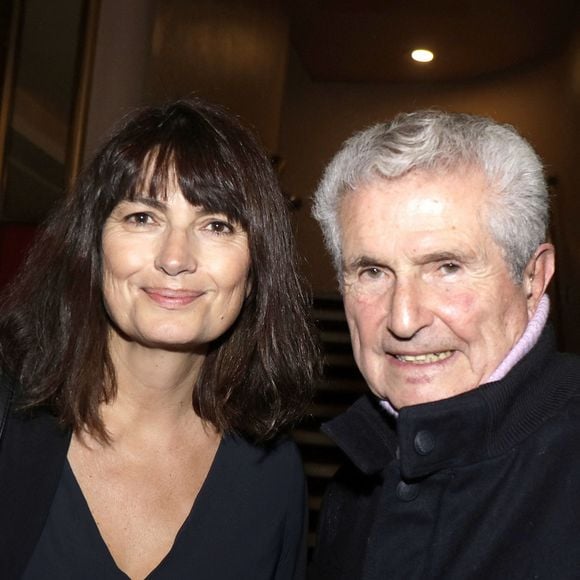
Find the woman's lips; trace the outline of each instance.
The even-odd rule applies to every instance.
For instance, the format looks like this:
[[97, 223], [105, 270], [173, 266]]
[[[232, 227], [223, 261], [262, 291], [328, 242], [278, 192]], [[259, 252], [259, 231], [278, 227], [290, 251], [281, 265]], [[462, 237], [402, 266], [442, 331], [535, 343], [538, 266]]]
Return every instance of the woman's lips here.
[[159, 305], [168, 308], [177, 308], [186, 306], [192, 303], [196, 299], [204, 293], [200, 292], [187, 290], [182, 290], [159, 288], [144, 288], [144, 291], [150, 299]]

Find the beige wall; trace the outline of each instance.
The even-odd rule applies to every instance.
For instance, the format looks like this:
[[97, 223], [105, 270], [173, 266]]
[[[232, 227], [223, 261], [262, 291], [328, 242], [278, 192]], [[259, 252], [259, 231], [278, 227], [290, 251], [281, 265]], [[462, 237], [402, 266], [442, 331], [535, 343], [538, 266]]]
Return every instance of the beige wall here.
[[151, 64], [149, 74], [149, 95], [155, 101], [183, 96], [195, 92], [201, 96], [225, 105], [241, 116], [246, 123], [255, 127], [269, 150], [274, 153], [277, 147], [279, 122], [285, 76], [288, 40], [288, 23], [277, 0], [245, 0], [239, 3], [227, 0], [158, 0], [156, 5]]
[[227, 106], [258, 132], [270, 152], [277, 152], [279, 123], [286, 69], [288, 38], [288, 24], [277, 0], [245, 0], [241, 2], [226, 0], [102, 0], [84, 157], [90, 156], [120, 117], [137, 106], [186, 96], [194, 93]]
[[153, 9], [153, 0], [101, 0], [94, 67], [93, 72], [84, 153], [85, 160], [90, 157], [112, 127], [124, 114], [147, 101], [144, 92], [147, 69], [150, 55]]

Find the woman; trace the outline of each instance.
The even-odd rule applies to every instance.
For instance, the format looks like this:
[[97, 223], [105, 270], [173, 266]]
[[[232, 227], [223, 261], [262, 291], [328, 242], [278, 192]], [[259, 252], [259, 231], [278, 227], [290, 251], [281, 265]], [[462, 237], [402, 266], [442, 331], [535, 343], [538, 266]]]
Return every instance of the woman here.
[[115, 578], [280, 579], [301, 577], [305, 529], [304, 478], [295, 445], [280, 437], [305, 410], [313, 379], [315, 351], [306, 318], [306, 300], [298, 279], [285, 204], [268, 161], [248, 132], [219, 108], [192, 99], [141, 111], [131, 117], [105, 144], [79, 180], [73, 196], [53, 215], [22, 271], [3, 300], [0, 322], [0, 365], [3, 370], [2, 386], [18, 384], [0, 450], [0, 578]]

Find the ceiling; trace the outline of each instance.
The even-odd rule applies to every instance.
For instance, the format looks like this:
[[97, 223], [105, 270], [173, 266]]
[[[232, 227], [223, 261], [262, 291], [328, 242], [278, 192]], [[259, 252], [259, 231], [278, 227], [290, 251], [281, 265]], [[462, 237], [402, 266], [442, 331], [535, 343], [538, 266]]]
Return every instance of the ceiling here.
[[[288, 0], [286, 4], [291, 23], [290, 34], [292, 44], [309, 75], [315, 81], [372, 82], [446, 81], [470, 79], [528, 65], [560, 51], [567, 45], [578, 26], [579, 0]], [[412, 48], [429, 48], [435, 53], [434, 62], [427, 64], [416, 64], [409, 58]]]

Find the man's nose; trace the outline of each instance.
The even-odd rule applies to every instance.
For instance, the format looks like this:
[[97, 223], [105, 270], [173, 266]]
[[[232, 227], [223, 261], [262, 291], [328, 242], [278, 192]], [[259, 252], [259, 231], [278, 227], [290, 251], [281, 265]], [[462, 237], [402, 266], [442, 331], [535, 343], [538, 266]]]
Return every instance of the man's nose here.
[[194, 272], [197, 268], [196, 245], [194, 237], [188, 231], [171, 228], [164, 234], [160, 244], [155, 261], [155, 268], [170, 276], [176, 276], [180, 274]]
[[391, 292], [387, 324], [389, 332], [395, 337], [402, 340], [412, 339], [422, 329], [431, 325], [433, 320], [433, 314], [429, 306], [428, 291], [423, 282], [415, 279], [408, 280], [397, 280]]

